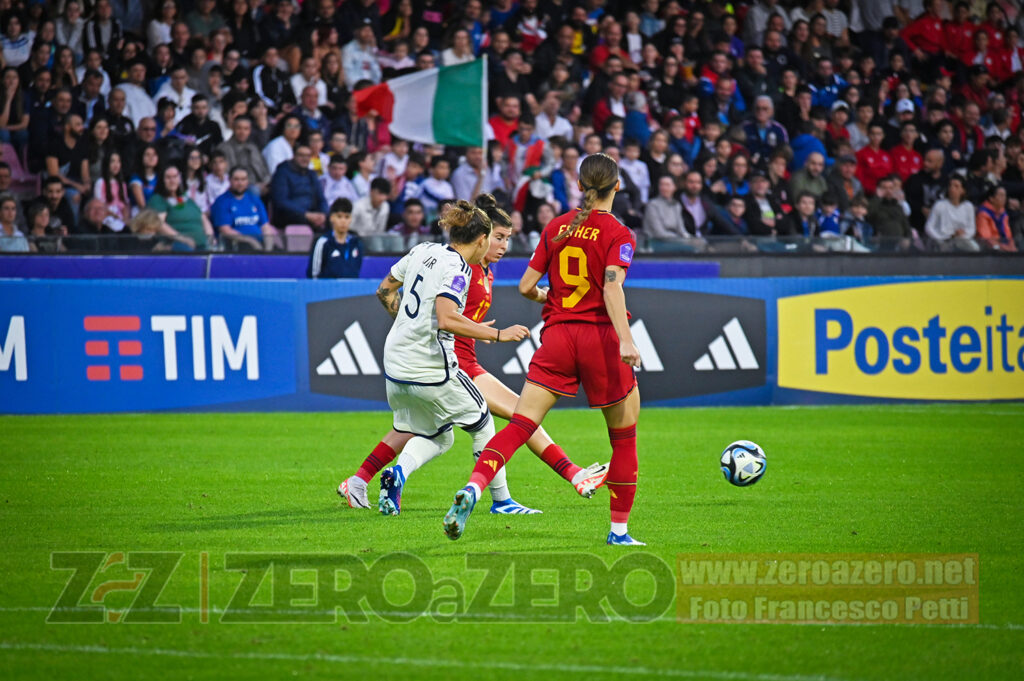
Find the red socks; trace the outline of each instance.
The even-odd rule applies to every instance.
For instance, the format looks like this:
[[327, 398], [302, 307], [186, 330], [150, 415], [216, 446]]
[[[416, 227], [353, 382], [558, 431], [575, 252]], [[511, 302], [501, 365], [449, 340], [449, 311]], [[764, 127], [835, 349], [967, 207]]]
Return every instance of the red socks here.
[[539, 426], [526, 417], [516, 414], [507, 426], [494, 436], [487, 444], [475, 466], [469, 482], [474, 483], [482, 490], [488, 486], [498, 470], [506, 464], [517, 450], [526, 443]]
[[392, 447], [381, 441], [373, 450], [357, 471], [355, 475], [365, 482], [369, 482], [375, 475], [392, 461], [395, 457], [396, 453]]
[[538, 456], [541, 460], [567, 481], [571, 483], [574, 477], [581, 469], [568, 458], [564, 451], [559, 445], [552, 443]]
[[636, 424], [630, 427], [618, 429], [608, 429], [612, 450], [612, 455], [606, 484], [610, 493], [610, 501], [611, 523], [626, 523], [635, 498], [638, 466], [636, 439]]

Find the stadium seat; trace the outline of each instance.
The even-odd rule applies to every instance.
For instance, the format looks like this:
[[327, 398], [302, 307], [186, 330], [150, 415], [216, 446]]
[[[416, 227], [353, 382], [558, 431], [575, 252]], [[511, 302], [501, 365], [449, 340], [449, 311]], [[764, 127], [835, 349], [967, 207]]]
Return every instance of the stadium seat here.
[[290, 252], [307, 252], [310, 250], [315, 237], [312, 228], [307, 225], [301, 224], [287, 225], [284, 230], [286, 250]]

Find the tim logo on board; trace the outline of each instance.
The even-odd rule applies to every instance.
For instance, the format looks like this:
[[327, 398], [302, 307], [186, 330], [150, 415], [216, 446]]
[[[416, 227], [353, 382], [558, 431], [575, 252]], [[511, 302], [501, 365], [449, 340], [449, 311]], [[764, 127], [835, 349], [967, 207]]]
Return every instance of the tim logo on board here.
[[944, 280], [859, 287], [778, 299], [779, 354], [779, 387], [867, 397], [932, 400], [976, 400], [1019, 399], [1024, 397], [1024, 280]]

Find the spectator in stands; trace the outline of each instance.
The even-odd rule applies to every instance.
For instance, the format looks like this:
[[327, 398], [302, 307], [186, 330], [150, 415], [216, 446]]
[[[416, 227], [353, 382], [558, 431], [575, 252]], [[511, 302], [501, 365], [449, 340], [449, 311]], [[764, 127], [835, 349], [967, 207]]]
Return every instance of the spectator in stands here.
[[430, 163], [430, 174], [421, 185], [419, 197], [427, 214], [428, 220], [434, 219], [439, 213], [441, 200], [455, 200], [454, 188], [448, 180], [450, 173], [450, 164], [447, 158], [443, 156], [436, 156]]
[[124, 178], [121, 156], [117, 151], [113, 151], [104, 158], [102, 168], [93, 186], [92, 194], [103, 201], [107, 212], [105, 221], [113, 223], [112, 231], [121, 232], [131, 217], [130, 199], [127, 185]]
[[979, 251], [979, 245], [974, 239], [976, 229], [975, 207], [967, 200], [966, 186], [962, 177], [954, 175], [949, 180], [945, 198], [936, 201], [929, 213], [924, 231], [938, 250]]
[[880, 239], [880, 247], [884, 250], [906, 250], [910, 247], [911, 229], [907, 215], [904, 211], [897, 196], [896, 187], [898, 176], [891, 174], [877, 180], [874, 198], [869, 202], [868, 220], [875, 230], [875, 235]]
[[660, 178], [658, 182], [658, 195], [648, 202], [644, 211], [643, 226], [643, 233], [650, 239], [661, 239], [665, 240], [682, 239], [689, 237], [682, 215], [682, 205], [676, 197], [676, 188], [673, 179], [667, 175]]
[[391, 190], [391, 183], [384, 178], [378, 177], [371, 181], [368, 195], [356, 200], [352, 210], [351, 230], [355, 233], [363, 237], [375, 234], [383, 234], [387, 230], [389, 214], [389, 205], [387, 200]]
[[271, 175], [265, 159], [257, 146], [249, 140], [252, 129], [252, 119], [247, 116], [237, 116], [233, 122], [232, 127], [232, 137], [218, 146], [217, 150], [223, 153], [229, 167], [241, 167], [247, 171], [250, 185], [258, 189], [260, 194], [267, 194]]
[[156, 117], [156, 107], [155, 103], [146, 90], [146, 63], [142, 58], [137, 58], [127, 65], [127, 79], [117, 85], [116, 89], [124, 92], [126, 99], [125, 115], [129, 117], [136, 128], [139, 126], [141, 119], [148, 117]]
[[62, 181], [73, 210], [77, 210], [81, 197], [90, 190], [89, 178], [82, 175], [83, 168], [88, 169], [82, 164], [87, 158], [86, 143], [81, 139], [84, 129], [82, 119], [79, 115], [71, 113], [66, 117], [61, 136], [52, 140], [46, 158], [46, 171], [49, 176], [58, 178]]
[[977, 240], [988, 249], [1012, 252], [1017, 252], [1016, 238], [1011, 227], [1008, 214], [1006, 210], [1007, 196], [1005, 188], [1000, 185], [990, 186], [984, 201], [979, 207], [976, 218], [976, 226]]
[[753, 105], [754, 113], [753, 118], [745, 123], [743, 129], [746, 135], [746, 146], [751, 155], [751, 162], [755, 165], [766, 163], [771, 154], [778, 146], [788, 144], [788, 136], [783, 126], [774, 119], [774, 105], [770, 96], [761, 95], [756, 98]]
[[377, 41], [373, 28], [373, 22], [365, 16], [355, 30], [355, 38], [345, 45], [342, 50], [343, 69], [345, 74], [346, 83], [350, 90], [354, 90], [356, 83], [362, 80], [368, 80], [375, 84], [381, 82], [382, 74], [380, 65], [377, 59]]
[[[177, 166], [169, 165], [162, 170], [155, 192], [149, 200], [147, 207], [157, 212], [164, 224], [164, 232], [173, 236], [180, 235], [188, 238], [194, 245], [195, 250], [205, 251], [214, 234], [210, 223], [197, 204], [186, 196], [181, 172]], [[176, 241], [176, 250], [189, 250], [187, 242]]]
[[230, 244], [237, 250], [273, 251], [276, 231], [270, 224], [265, 206], [259, 196], [249, 190], [248, 172], [243, 167], [234, 167], [230, 173], [230, 189], [214, 201], [210, 211], [212, 224], [219, 241], [226, 245]]
[[779, 6], [777, 0], [757, 0], [750, 8], [746, 15], [745, 22], [746, 29], [744, 35], [747, 44], [754, 45], [760, 45], [766, 36], [765, 34], [769, 19], [773, 16], [779, 16], [784, 24], [784, 30], [789, 31], [792, 26], [790, 19], [784, 8]]
[[21, 79], [17, 69], [10, 67], [3, 69], [2, 82], [0, 86], [0, 142], [12, 144], [19, 155], [28, 143], [28, 131], [30, 118], [21, 84]]
[[494, 188], [484, 158], [484, 150], [480, 147], [467, 147], [464, 159], [451, 175], [451, 182], [456, 198], [472, 202], [481, 193], [491, 193]]
[[270, 191], [273, 204], [273, 224], [281, 229], [291, 224], [306, 224], [317, 230], [325, 228], [328, 207], [317, 177], [308, 167], [311, 155], [311, 151], [308, 145], [298, 143], [293, 159], [281, 163], [274, 172]]
[[849, 208], [852, 200], [859, 195], [863, 195], [863, 186], [856, 177], [857, 161], [856, 157], [850, 154], [840, 156], [827, 178], [828, 189], [836, 196], [840, 212], [846, 212]]
[[330, 158], [327, 172], [320, 179], [322, 189], [327, 203], [333, 206], [335, 201], [341, 198], [345, 198], [352, 202], [358, 199], [356, 191], [351, 181], [346, 175], [347, 165], [343, 156], [339, 154], [334, 154]]
[[307, 277], [312, 279], [325, 278], [358, 278], [363, 258], [363, 249], [359, 236], [350, 231], [353, 207], [348, 199], [341, 198], [331, 204], [329, 219], [331, 229], [315, 241], [311, 250], [310, 259], [307, 269]]
[[704, 192], [704, 177], [697, 170], [690, 170], [685, 176], [683, 193], [681, 197], [684, 223], [689, 234], [696, 236], [722, 235], [733, 233], [724, 216]]
[[195, 94], [191, 102], [191, 113], [183, 118], [177, 125], [176, 132], [185, 139], [188, 144], [197, 146], [204, 155], [209, 156], [212, 152], [222, 141], [221, 127], [209, 117], [210, 107], [208, 98], [201, 94]]
[[263, 155], [270, 174], [274, 174], [279, 165], [293, 158], [295, 148], [304, 133], [302, 119], [298, 114], [290, 113], [283, 117], [278, 125], [277, 134], [263, 150]]
[[[948, 186], [947, 175], [943, 170], [943, 153], [937, 149], [932, 149], [925, 152], [921, 170], [910, 177], [906, 182], [905, 186], [906, 198], [911, 207], [910, 223], [912, 227], [920, 233], [924, 230], [926, 221], [930, 216], [931, 208], [941, 196], [943, 191]], [[964, 179], [960, 178], [962, 185]]]
[[186, 68], [182, 65], [176, 65], [170, 71], [170, 79], [159, 88], [152, 98], [154, 102], [158, 103], [164, 99], [170, 100], [174, 105], [173, 125], [179, 124], [191, 111], [192, 98], [198, 93], [187, 85], [188, 77]]
[[[882, 124], [874, 121], [869, 128], [869, 145], [857, 152], [858, 168], [858, 178], [861, 182], [867, 195], [873, 196], [880, 179], [893, 173], [894, 171], [890, 154], [882, 149], [882, 145], [885, 133]], [[871, 224], [875, 224], [874, 219]]]
[[779, 222], [776, 230], [779, 236], [794, 238], [809, 238], [817, 236], [818, 230], [818, 224], [815, 216], [817, 204], [816, 196], [807, 191], [796, 192], [795, 208]]
[[802, 168], [793, 174], [789, 182], [792, 194], [796, 196], [802, 193], [807, 193], [817, 199], [828, 190], [828, 184], [824, 175], [825, 161], [823, 154], [816, 152], [812, 152], [807, 157], [806, 162]]
[[47, 206], [50, 216], [50, 230], [61, 231], [66, 234], [70, 232], [76, 224], [74, 214], [69, 201], [65, 196], [63, 182], [58, 177], [49, 177], [43, 181], [43, 194], [35, 200], [32, 205], [42, 204]]
[[745, 200], [745, 211], [748, 233], [754, 236], [766, 236], [775, 235], [779, 221], [783, 218], [784, 214], [778, 201], [771, 193], [771, 186], [767, 176], [757, 170], [752, 176], [750, 182], [750, 190]]
[[27, 238], [16, 223], [17, 211], [17, 200], [8, 195], [0, 197], [0, 252], [19, 252], [26, 253], [30, 252], [30, 246]]
[[561, 97], [558, 91], [549, 90], [542, 99], [540, 114], [536, 117], [536, 135], [541, 139], [546, 141], [555, 136], [560, 136], [569, 139], [573, 139], [573, 126], [568, 120], [560, 115]]
[[426, 221], [426, 216], [421, 200], [414, 198], [410, 198], [405, 202], [400, 222], [390, 228], [390, 232], [399, 234], [407, 238], [407, 243], [410, 247], [418, 242], [418, 237], [431, 234], [431, 227]]

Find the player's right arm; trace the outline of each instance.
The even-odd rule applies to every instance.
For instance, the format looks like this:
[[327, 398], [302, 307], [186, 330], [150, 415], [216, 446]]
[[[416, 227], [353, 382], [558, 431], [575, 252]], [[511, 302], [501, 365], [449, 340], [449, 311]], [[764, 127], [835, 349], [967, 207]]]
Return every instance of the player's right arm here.
[[615, 266], [606, 266], [605, 271], [605, 277], [603, 293], [605, 307], [620, 342], [620, 357], [623, 362], [631, 366], [639, 367], [641, 362], [639, 351], [633, 341], [628, 321], [623, 284], [626, 272], [623, 267]]
[[396, 318], [399, 310], [402, 297], [400, 292], [403, 282], [398, 279], [390, 272], [382, 281], [377, 290], [376, 294], [378, 299], [388, 312], [392, 318]]
[[544, 274], [528, 266], [519, 284], [519, 291], [521, 295], [528, 299], [542, 304], [546, 302], [548, 289], [539, 287], [538, 284]]
[[461, 312], [456, 301], [446, 296], [439, 296], [435, 300], [436, 317], [439, 329], [459, 336], [481, 340], [507, 342], [519, 341], [528, 336], [530, 331], [524, 326], [514, 325], [501, 329], [493, 329], [494, 322], [477, 323], [464, 316]]

